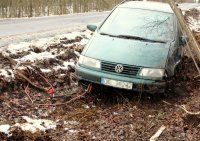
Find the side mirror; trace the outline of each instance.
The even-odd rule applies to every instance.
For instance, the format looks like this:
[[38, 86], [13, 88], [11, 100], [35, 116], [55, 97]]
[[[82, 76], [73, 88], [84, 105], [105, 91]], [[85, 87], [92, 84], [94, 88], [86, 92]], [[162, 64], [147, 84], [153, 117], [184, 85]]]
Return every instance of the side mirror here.
[[93, 32], [97, 29], [97, 25], [87, 25], [87, 29]]
[[181, 45], [185, 45], [189, 40], [190, 39], [186, 36], [181, 36], [180, 39], [180, 43]]

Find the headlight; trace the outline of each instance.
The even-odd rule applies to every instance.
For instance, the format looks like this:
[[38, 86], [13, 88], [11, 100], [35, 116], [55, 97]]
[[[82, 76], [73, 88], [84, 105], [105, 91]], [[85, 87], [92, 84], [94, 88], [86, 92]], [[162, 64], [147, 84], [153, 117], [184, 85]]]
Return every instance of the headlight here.
[[78, 62], [80, 65], [84, 65], [90, 67], [97, 68], [98, 70], [101, 66], [101, 64], [99, 60], [94, 59], [87, 57], [86, 57], [82, 55], [81, 55]]
[[160, 78], [164, 76], [164, 69], [156, 69], [146, 68], [142, 68], [142, 69], [139, 74], [140, 76], [147, 77]]

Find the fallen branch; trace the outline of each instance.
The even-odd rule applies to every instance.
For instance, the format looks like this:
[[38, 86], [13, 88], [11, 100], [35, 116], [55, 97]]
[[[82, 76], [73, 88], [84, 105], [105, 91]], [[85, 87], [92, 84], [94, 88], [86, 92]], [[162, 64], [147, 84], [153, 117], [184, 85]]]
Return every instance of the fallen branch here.
[[46, 89], [39, 87], [33, 83], [32, 82], [32, 81], [25, 76], [20, 70], [16, 70], [16, 72], [15, 73], [20, 77], [24, 79], [34, 87], [38, 89], [46, 92]]
[[64, 103], [50, 104], [37, 104], [37, 106], [60, 106], [68, 104], [78, 99], [79, 99], [87, 94], [89, 94], [90, 93], [92, 89], [92, 85], [90, 84], [89, 84], [87, 89], [86, 89], [84, 93], [81, 94], [76, 97], [72, 98], [72, 99]]
[[[53, 86], [47, 81], [48, 80], [44, 78], [46, 77], [44, 77], [38, 72], [41, 77], [49, 84], [51, 88], [49, 89], [45, 89], [40, 87], [36, 85], [28, 78], [23, 74], [21, 70], [17, 70], [17, 67], [15, 67], [14, 71], [16, 75], [17, 75], [25, 80], [34, 87], [40, 90], [44, 91], [48, 93], [51, 92], [51, 93], [54, 92]], [[7, 59], [10, 63], [11, 65], [16, 66], [17, 65], [17, 61], [16, 61], [10, 57], [9, 56], [5, 56], [1, 53], [0, 52], [0, 57]]]
[[39, 70], [38, 72], [35, 68], [35, 72], [36, 70], [37, 72], [40, 76], [41, 77], [43, 78], [50, 87], [50, 88], [45, 91], [49, 94], [50, 94], [51, 97], [55, 96], [54, 95], [54, 88], [51, 83], [46, 79], [48, 78], [46, 78], [41, 74], [39, 72]]
[[166, 104], [171, 106], [172, 104], [168, 102], [163, 100], [162, 102]]
[[166, 128], [163, 124], [158, 130], [150, 139], [150, 141], [154, 141], [158, 140], [159, 137]]
[[187, 110], [185, 105], [174, 105], [168, 102], [164, 101], [161, 101], [164, 103], [168, 105], [177, 107], [181, 109], [186, 113], [190, 115], [200, 115], [200, 111], [198, 112], [191, 112]]
[[191, 112], [187, 110], [185, 105], [174, 105], [177, 107], [185, 111], [187, 114], [192, 115], [200, 115], [200, 111], [198, 112]]
[[29, 94], [27, 90], [29, 85], [28, 83], [25, 89], [25, 93], [31, 102], [32, 104], [33, 102], [33, 101]]

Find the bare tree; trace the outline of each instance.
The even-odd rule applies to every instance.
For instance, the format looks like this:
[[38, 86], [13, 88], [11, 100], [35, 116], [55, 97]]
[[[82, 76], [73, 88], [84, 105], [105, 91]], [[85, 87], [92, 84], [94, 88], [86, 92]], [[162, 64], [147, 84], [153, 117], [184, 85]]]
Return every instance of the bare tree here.
[[109, 10], [118, 3], [123, 0], [0, 0], [0, 17], [2, 18], [21, 17], [26, 17], [41, 16], [52, 15], [73, 13], [85, 12], [94, 11], [94, 10], [98, 11]]

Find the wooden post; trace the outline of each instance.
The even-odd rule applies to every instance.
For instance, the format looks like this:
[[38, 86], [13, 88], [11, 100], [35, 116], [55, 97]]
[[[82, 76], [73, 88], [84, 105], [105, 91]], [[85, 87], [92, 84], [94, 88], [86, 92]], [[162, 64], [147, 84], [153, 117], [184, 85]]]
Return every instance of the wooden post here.
[[175, 3], [173, 2], [175, 1], [169, 0], [168, 1], [168, 2], [175, 14], [182, 28], [188, 37], [189, 38], [189, 42], [190, 42], [192, 47], [195, 51], [199, 61], [200, 61], [200, 49], [198, 44], [192, 33], [190, 29], [186, 23], [184, 19], [183, 15], [180, 9], [178, 9]]

